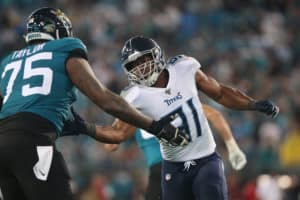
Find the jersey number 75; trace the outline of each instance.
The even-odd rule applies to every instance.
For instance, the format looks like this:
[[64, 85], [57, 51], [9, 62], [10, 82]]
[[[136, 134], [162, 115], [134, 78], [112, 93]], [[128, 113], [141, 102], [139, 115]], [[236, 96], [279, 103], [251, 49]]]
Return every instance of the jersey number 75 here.
[[23, 64], [25, 61], [23, 76], [23, 80], [29, 79], [35, 76], [42, 76], [42, 84], [41, 86], [37, 86], [31, 87], [30, 84], [26, 84], [22, 86], [21, 93], [22, 91], [22, 96], [27, 96], [35, 94], [40, 94], [47, 95], [50, 93], [52, 84], [53, 76], [53, 70], [48, 67], [44, 67], [32, 68], [32, 63], [36, 61], [45, 60], [51, 60], [52, 58], [52, 52], [44, 52], [42, 53], [38, 53], [29, 57], [20, 60], [14, 61], [6, 65], [2, 74], [1, 77], [3, 79], [8, 71], [12, 70], [12, 72], [8, 81], [6, 88], [6, 92], [4, 97], [3, 98], [3, 103], [4, 105], [7, 101], [12, 92], [13, 87], [17, 76], [18, 75]]

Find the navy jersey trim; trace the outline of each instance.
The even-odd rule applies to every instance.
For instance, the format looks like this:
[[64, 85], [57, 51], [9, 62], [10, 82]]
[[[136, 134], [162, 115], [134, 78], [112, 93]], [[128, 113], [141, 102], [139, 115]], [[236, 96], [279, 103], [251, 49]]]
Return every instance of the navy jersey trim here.
[[82, 49], [78, 48], [76, 49], [75, 49], [71, 51], [66, 59], [65, 64], [68, 60], [69, 59], [74, 57], [77, 58], [82, 58], [86, 60], [88, 60], [88, 58], [87, 53]]

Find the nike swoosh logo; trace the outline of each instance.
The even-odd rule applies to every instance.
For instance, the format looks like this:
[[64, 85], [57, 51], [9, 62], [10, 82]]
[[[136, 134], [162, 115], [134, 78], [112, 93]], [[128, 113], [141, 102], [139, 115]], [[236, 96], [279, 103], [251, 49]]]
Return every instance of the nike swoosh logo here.
[[45, 176], [47, 174], [45, 173], [39, 169], [39, 173], [43, 176]]

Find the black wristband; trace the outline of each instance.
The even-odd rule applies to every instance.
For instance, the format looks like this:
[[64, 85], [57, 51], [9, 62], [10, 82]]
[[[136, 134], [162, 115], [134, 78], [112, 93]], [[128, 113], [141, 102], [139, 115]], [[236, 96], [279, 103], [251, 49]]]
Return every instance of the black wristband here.
[[85, 122], [86, 131], [85, 131], [87, 135], [91, 136], [91, 137], [95, 138], [96, 134], [96, 124], [95, 123], [91, 123]]
[[161, 121], [156, 121], [154, 119], [150, 126], [148, 130], [147, 131], [156, 136], [159, 134], [163, 127], [163, 125], [159, 122]]

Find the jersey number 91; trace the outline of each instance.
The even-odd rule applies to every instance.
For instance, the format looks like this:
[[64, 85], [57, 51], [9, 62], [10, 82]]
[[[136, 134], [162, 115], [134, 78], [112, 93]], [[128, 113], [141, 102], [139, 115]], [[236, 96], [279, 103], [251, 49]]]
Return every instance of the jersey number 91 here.
[[[182, 122], [180, 127], [179, 125], [179, 128], [189, 134], [191, 142], [193, 139], [193, 138], [191, 134], [191, 128], [190, 128], [194, 123], [194, 125], [196, 129], [196, 133], [197, 133], [196, 137], [200, 137], [202, 135], [200, 122], [199, 117], [194, 104], [193, 101], [192, 97], [191, 99], [187, 100], [183, 105], [174, 110], [165, 117], [168, 117], [176, 115], [181, 119]], [[189, 108], [190, 112], [186, 110], [188, 110]], [[186, 107], [184, 110], [183, 107]], [[190, 113], [191, 111], [191, 115]]]

